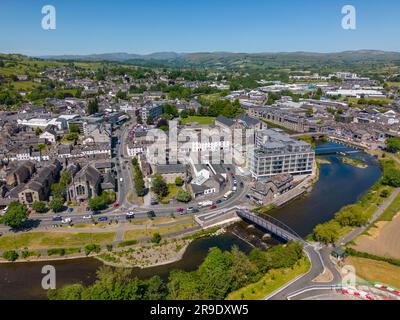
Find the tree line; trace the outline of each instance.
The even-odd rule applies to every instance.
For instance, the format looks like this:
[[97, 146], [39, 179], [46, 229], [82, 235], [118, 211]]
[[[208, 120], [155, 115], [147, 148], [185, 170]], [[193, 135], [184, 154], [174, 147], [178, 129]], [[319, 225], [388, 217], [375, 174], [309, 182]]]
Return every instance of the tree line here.
[[252, 283], [259, 281], [265, 273], [272, 269], [291, 268], [303, 257], [303, 248], [301, 243], [295, 242], [290, 242], [285, 245], [278, 245], [266, 251], [254, 249], [247, 255], [235, 247], [228, 251], [222, 251], [216, 248], [211, 250], [197, 270], [190, 272], [179, 270], [171, 271], [168, 280], [164, 281], [158, 276], [143, 280], [132, 277], [131, 272], [125, 269], [113, 269], [109, 267], [101, 267], [97, 273], [97, 280], [91, 286], [85, 287], [79, 284], [67, 285], [62, 288], [48, 291], [48, 297], [52, 300], [221, 300], [226, 298], [228, 294]]

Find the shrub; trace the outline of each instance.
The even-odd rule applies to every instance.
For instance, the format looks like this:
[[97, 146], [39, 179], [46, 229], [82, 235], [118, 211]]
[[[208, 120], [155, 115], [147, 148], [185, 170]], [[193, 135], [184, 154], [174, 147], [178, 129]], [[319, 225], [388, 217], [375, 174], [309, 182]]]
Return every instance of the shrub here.
[[85, 254], [88, 255], [89, 255], [94, 252], [95, 253], [99, 253], [101, 249], [99, 245], [95, 244], [90, 244], [85, 246]]
[[66, 252], [67, 251], [63, 248], [57, 248], [53, 249], [48, 249], [47, 252], [48, 256], [58, 255], [60, 256], [64, 256]]
[[158, 244], [160, 243], [162, 238], [160, 234], [158, 233], [154, 233], [151, 239], [151, 242], [154, 243]]
[[3, 253], [3, 258], [7, 260], [8, 261], [13, 262], [17, 260], [19, 256], [17, 252], [14, 250], [10, 250], [12, 251], [7, 251]]
[[42, 213], [46, 212], [46, 206], [45, 202], [41, 201], [35, 201], [32, 205], [32, 209], [38, 213]]

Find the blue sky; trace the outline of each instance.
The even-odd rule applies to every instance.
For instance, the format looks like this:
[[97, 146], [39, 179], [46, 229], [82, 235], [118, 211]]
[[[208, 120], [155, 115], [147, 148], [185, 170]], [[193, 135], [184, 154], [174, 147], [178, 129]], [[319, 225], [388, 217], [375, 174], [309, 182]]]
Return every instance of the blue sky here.
[[[309, 51], [318, 52], [331, 52], [361, 49], [375, 49], [393, 51], [400, 51], [400, 1], [396, 0], [211, 0], [147, 0], [143, 1], [129, 0], [61, 0], [0, 0], [0, 53], [16, 52], [31, 55], [64, 54], [83, 54], [117, 52], [146, 53], [165, 51], [185, 52], [216, 51], [249, 52]], [[351, 31], [341, 29], [341, 7], [347, 4], [353, 4], [357, 10], [357, 29]], [[41, 7], [48, 4], [54, 5], [57, 11], [57, 30], [46, 31], [41, 28]]]

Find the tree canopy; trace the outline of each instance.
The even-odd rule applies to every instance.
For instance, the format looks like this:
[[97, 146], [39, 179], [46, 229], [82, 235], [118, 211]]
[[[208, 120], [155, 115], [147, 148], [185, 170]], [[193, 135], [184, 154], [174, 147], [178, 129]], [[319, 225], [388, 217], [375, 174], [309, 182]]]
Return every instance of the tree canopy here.
[[7, 211], [0, 220], [1, 222], [2, 223], [14, 229], [17, 229], [23, 227], [28, 218], [28, 212], [27, 207], [19, 202], [11, 202], [8, 207]]

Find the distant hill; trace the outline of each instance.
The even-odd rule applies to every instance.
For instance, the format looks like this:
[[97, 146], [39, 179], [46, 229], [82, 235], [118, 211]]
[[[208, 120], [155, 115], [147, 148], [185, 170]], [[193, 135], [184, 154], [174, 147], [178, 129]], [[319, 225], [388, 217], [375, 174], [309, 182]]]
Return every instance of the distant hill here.
[[388, 65], [393, 65], [400, 66], [400, 52], [389, 52], [373, 50], [360, 50], [358, 51], [349, 51], [334, 53], [292, 52], [270, 53], [253, 53], [210, 52], [188, 53], [162, 52], [145, 55], [122, 53], [111, 53], [103, 54], [81, 55], [46, 56], [41, 58], [56, 60], [65, 60], [106, 61], [118, 62], [132, 64], [155, 65], [171, 67], [180, 67], [195, 68], [199, 67], [220, 68], [231, 70], [244, 69], [292, 68], [290, 69], [313, 68], [319, 68], [323, 66], [348, 67], [374, 67]]

